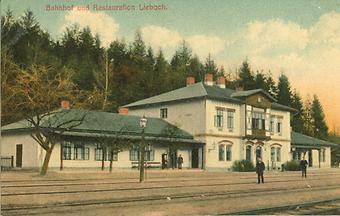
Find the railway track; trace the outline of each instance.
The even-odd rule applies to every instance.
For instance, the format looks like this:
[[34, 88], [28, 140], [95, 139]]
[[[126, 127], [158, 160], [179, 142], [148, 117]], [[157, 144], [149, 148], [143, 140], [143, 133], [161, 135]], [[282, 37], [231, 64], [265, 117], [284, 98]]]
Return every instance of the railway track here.
[[[159, 186], [137, 187], [112, 188], [98, 189], [78, 190], [65, 190], [65, 189], [57, 191], [44, 191], [22, 192], [2, 192], [0, 195], [4, 197], [15, 196], [42, 195], [65, 194], [83, 193], [88, 192], [107, 192], [130, 191], [147, 190], [158, 189], [162, 189], [183, 188], [206, 187], [222, 186], [245, 185], [254, 185], [254, 178], [252, 178], [252, 181], [242, 182], [223, 182], [215, 183], [209, 182], [209, 183], [193, 185], [174, 185], [168, 186], [170, 185], [162, 186], [164, 185]], [[62, 187], [69, 186], [73, 186], [78, 185], [76, 186], [95, 185], [109, 185], [117, 183], [104, 182], [102, 183], [98, 183], [88, 184], [90, 183], [82, 184], [69, 184], [47, 185], [43, 185], [49, 187], [53, 186]], [[266, 183], [277, 183], [296, 182], [302, 179], [277, 180], [272, 180], [268, 182], [268, 178]], [[307, 180], [310, 182], [319, 181], [324, 179], [328, 179], [326, 176], [325, 178], [311, 179]], [[29, 187], [41, 187], [36, 185], [32, 185]], [[7, 186], [2, 186], [3, 190]], [[141, 183], [135, 183], [139, 185]]]
[[[30, 183], [36, 182], [40, 183], [41, 182], [64, 182], [68, 181], [72, 182], [79, 181], [92, 181], [113, 180], [117, 180], [122, 182], [126, 182], [126, 180], [131, 180], [131, 182], [139, 181], [138, 180], [138, 176], [134, 177], [132, 177], [120, 178], [115, 177], [109, 178], [110, 177], [98, 178], [89, 178], [55, 179], [30, 179], [8, 180], [1, 180], [2, 184], [5, 186], [9, 183], [23, 183], [32, 182]], [[235, 178], [234, 174], [233, 177], [228, 175], [216, 177], [208, 177], [208, 178], [203, 175], [198, 177], [193, 178], [189, 176], [181, 177], [175, 175], [173, 176], [153, 176], [148, 178], [151, 179], [162, 179], [156, 182], [163, 182], [174, 179], [176, 180], [191, 181], [204, 179], [202, 180], [211, 180], [218, 179]], [[326, 173], [309, 173], [309, 176], [317, 177], [320, 176], [326, 176], [330, 175], [335, 176], [340, 176], [340, 173], [328, 172], [324, 172]], [[300, 172], [298, 171], [293, 174], [284, 175], [284, 177], [293, 177], [300, 176]], [[244, 176], [240, 174], [238, 179], [252, 179], [255, 177], [251, 176], [248, 176], [244, 177]], [[274, 178], [282, 178], [282, 176], [280, 176], [272, 175], [270, 172], [267, 176], [267, 177]], [[252, 173], [254, 172], [249, 172]], [[237, 172], [236, 175], [238, 174]]]
[[[105, 178], [103, 179], [73, 179], [63, 180], [59, 179], [55, 180], [30, 180], [6, 181], [2, 181], [1, 188], [14, 188], [35, 187], [39, 187], [66, 186], [89, 185], [96, 185], [105, 184], [109, 185], [120, 184], [127, 184], [125, 183], [134, 184], [141, 184], [134, 177], [133, 180], [135, 181], [125, 181], [133, 178], [122, 179], [112, 178]], [[160, 180], [153, 180], [156, 178], [152, 178], [152, 180], [147, 180], [147, 183], [158, 183], [167, 182], [165, 183], [174, 182], [193, 182], [200, 181], [229, 180], [228, 176], [224, 177], [212, 178], [182, 178], [184, 179], [179, 178], [159, 178]], [[293, 179], [283, 180], [285, 181], [293, 181], [300, 180], [300, 176], [295, 174], [296, 175], [288, 175], [284, 177], [296, 177]], [[282, 176], [266, 176], [265, 179], [274, 179], [278, 178], [282, 179]], [[248, 179], [255, 180], [255, 174], [254, 176], [245, 177], [241, 177], [238, 179]], [[307, 180], [312, 180], [317, 177], [326, 175], [314, 175]], [[46, 182], [50, 182], [48, 181], [55, 182], [59, 182], [52, 184], [41, 184], [40, 182]], [[26, 182], [33, 182], [31, 181], [39, 182], [32, 184], [22, 184]], [[108, 182], [106, 180], [117, 180], [119, 181]], [[332, 176], [340, 176], [340, 174], [334, 174], [333, 172]], [[84, 182], [73, 183], [76, 181], [82, 181]], [[283, 181], [272, 181], [270, 182], [283, 182]], [[317, 178], [320, 179], [327, 179], [328, 177], [323, 178]], [[7, 184], [11, 182], [13, 184]], [[18, 185], [17, 183], [22, 183]], [[176, 181], [171, 180], [173, 179]]]
[[[231, 191], [227, 190], [219, 192], [208, 192], [184, 193], [176, 195], [161, 195], [145, 196], [125, 198], [111, 199], [90, 200], [84, 201], [77, 201], [58, 203], [57, 202], [43, 205], [2, 205], [2, 210], [5, 215], [21, 215], [22, 212], [25, 212], [24, 215], [28, 215], [41, 214], [36, 212], [29, 212], [36, 210], [43, 210], [48, 213], [58, 212], [58, 208], [69, 207], [82, 207], [87, 206], [106, 205], [119, 204], [120, 206], [125, 205], [133, 204], [134, 205], [142, 205], [149, 201], [158, 202], [167, 202], [170, 196], [172, 201], [178, 201], [182, 202], [186, 200], [191, 201], [195, 200], [218, 199], [230, 199], [242, 197], [258, 196], [272, 194], [281, 194], [296, 192], [301, 193], [308, 192], [306, 188], [296, 187], [294, 188], [274, 188], [264, 189], [238, 190]], [[327, 186], [316, 187], [309, 189], [315, 192], [320, 191], [331, 190], [335, 190], [340, 189], [340, 185], [333, 185]], [[263, 209], [263, 211], [269, 211], [269, 209]]]
[[301, 203], [289, 205], [285, 205], [267, 208], [264, 208], [244, 211], [228, 213], [220, 214], [218, 215], [273, 215], [277, 214], [284, 215], [325, 215], [332, 214], [330, 215], [340, 214], [340, 196], [339, 198], [317, 201]]

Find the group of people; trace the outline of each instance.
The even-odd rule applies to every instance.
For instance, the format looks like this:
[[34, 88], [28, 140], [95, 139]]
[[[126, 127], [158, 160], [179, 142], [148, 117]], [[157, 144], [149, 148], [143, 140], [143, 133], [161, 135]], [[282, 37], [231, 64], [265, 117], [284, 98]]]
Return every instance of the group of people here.
[[[263, 174], [265, 169], [265, 165], [261, 158], [258, 158], [257, 160], [256, 167], [256, 171], [258, 178], [258, 184], [262, 183], [260, 182], [264, 183], [264, 178]], [[304, 157], [300, 162], [300, 166], [302, 173], [302, 178], [307, 178], [307, 168], [308, 164], [307, 159], [306, 161]]]
[[[184, 162], [183, 158], [180, 153], [179, 157], [174, 157], [174, 155], [171, 155], [172, 160], [170, 161], [171, 163], [171, 167], [173, 170], [176, 166], [176, 162], [177, 163], [177, 167], [178, 169], [182, 169], [183, 162]], [[164, 169], [168, 168], [168, 162], [166, 154], [163, 154], [162, 157], [162, 169]], [[176, 160], [173, 159], [175, 158]]]

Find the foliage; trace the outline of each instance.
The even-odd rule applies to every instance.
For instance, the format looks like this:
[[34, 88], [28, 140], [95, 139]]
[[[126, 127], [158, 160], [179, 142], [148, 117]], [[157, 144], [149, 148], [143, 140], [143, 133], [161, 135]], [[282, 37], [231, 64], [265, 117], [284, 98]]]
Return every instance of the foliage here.
[[311, 112], [312, 121], [313, 125], [313, 130], [314, 136], [318, 138], [323, 139], [327, 138], [328, 134], [328, 128], [326, 124], [325, 117], [322, 106], [317, 96], [315, 95], [314, 95], [312, 103]]
[[[28, 10], [19, 18], [15, 18], [9, 9], [1, 18], [1, 36], [2, 44], [1, 48], [2, 90], [2, 125], [21, 119], [26, 111], [32, 109], [21, 104], [21, 97], [12, 97], [11, 92], [7, 90], [17, 85], [17, 76], [20, 70], [30, 70], [34, 67], [47, 68], [50, 77], [61, 76], [66, 73], [71, 74], [68, 78], [74, 89], [70, 92], [75, 95], [72, 100], [81, 107], [88, 109], [102, 110], [116, 112], [118, 107], [129, 103], [185, 86], [187, 76], [194, 76], [197, 82], [203, 81], [205, 73], [213, 73], [215, 79], [219, 75], [226, 75], [228, 88], [242, 87], [246, 90], [260, 88], [268, 92], [282, 104], [298, 109], [298, 114], [292, 116], [291, 123], [294, 130], [309, 135], [315, 135], [320, 138], [326, 138], [328, 129], [325, 123], [321, 104], [319, 100], [307, 101], [304, 106], [300, 96], [296, 91], [292, 93], [288, 77], [282, 74], [277, 83], [273, 78], [270, 71], [266, 74], [262, 71], [253, 72], [248, 60], [244, 61], [237, 71], [229, 70], [227, 74], [223, 66], [219, 68], [209, 53], [203, 62], [198, 58], [185, 41], [181, 42], [174, 54], [167, 60], [162, 50], [154, 50], [146, 45], [140, 32], [136, 32], [135, 39], [130, 43], [116, 39], [107, 47], [102, 47], [99, 35], [94, 35], [89, 27], [81, 28], [76, 25], [68, 26], [59, 39], [53, 39], [40, 25], [32, 11]], [[18, 104], [17, 109], [12, 109], [11, 104]], [[57, 107], [60, 101], [56, 100], [53, 106]], [[239, 73], [235, 76], [231, 77], [235, 72]]]
[[291, 114], [291, 126], [293, 130], [293, 131], [297, 132], [302, 133], [305, 131], [305, 127], [304, 120], [305, 112], [303, 106], [302, 100], [299, 94], [295, 91], [294, 92], [292, 96], [292, 100], [291, 107], [297, 110], [297, 112]]
[[278, 103], [288, 106], [291, 106], [292, 102], [292, 94], [290, 84], [287, 76], [283, 74], [281, 74], [279, 78], [278, 87], [277, 99]]
[[[31, 135], [34, 140], [46, 151], [45, 157], [41, 171], [42, 175], [46, 174], [48, 167], [49, 160], [55, 145], [59, 140], [60, 136], [63, 132], [81, 124], [85, 116], [77, 116], [68, 118], [64, 118], [68, 113], [64, 110], [57, 109], [61, 100], [66, 99], [71, 99], [75, 96], [72, 93], [76, 90], [74, 85], [71, 81], [71, 76], [70, 71], [64, 71], [60, 73], [53, 73], [52, 74], [48, 67], [32, 65], [28, 70], [20, 69], [18, 72], [16, 79], [16, 84], [9, 89], [7, 91], [11, 98], [21, 99], [12, 105], [12, 111], [25, 110], [24, 117], [33, 129]], [[62, 121], [61, 119], [66, 119]]]
[[254, 77], [249, 64], [248, 61], [244, 61], [242, 64], [242, 65], [239, 70], [239, 78], [238, 82], [239, 86], [243, 88], [244, 90], [248, 90], [256, 88], [255, 87], [255, 82]]
[[245, 160], [237, 160], [236, 162], [235, 160], [232, 166], [232, 171], [243, 172], [248, 172], [255, 171], [255, 169], [254, 165], [251, 161]]
[[289, 161], [284, 164], [285, 170], [290, 171], [299, 171], [300, 169], [300, 165], [299, 161], [294, 160], [290, 160], [292, 161]]

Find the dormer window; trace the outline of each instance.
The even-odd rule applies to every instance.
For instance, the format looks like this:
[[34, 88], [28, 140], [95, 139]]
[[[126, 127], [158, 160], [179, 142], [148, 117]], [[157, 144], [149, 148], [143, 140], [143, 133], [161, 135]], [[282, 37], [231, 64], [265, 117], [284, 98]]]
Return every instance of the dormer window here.
[[165, 119], [168, 117], [168, 109], [167, 108], [163, 108], [161, 109], [160, 110], [160, 118]]

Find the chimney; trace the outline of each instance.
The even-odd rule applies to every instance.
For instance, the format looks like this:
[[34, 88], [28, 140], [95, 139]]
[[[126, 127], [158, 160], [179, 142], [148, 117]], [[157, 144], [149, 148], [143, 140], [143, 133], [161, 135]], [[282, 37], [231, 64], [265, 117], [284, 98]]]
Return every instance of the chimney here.
[[66, 100], [62, 100], [61, 103], [61, 108], [64, 109], [70, 109], [70, 102]]
[[186, 86], [190, 86], [194, 84], [195, 84], [195, 78], [193, 76], [189, 76], [188, 78], [187, 76], [186, 82]]
[[205, 84], [211, 86], [213, 85], [213, 75], [211, 73], [207, 73], [205, 76], [205, 80], [204, 78], [205, 82]]
[[129, 111], [129, 109], [125, 107], [124, 107], [120, 107], [118, 111], [120, 113], [118, 114], [127, 115]]
[[217, 81], [217, 85], [221, 88], [225, 88], [225, 77], [223, 76], [219, 76]]

